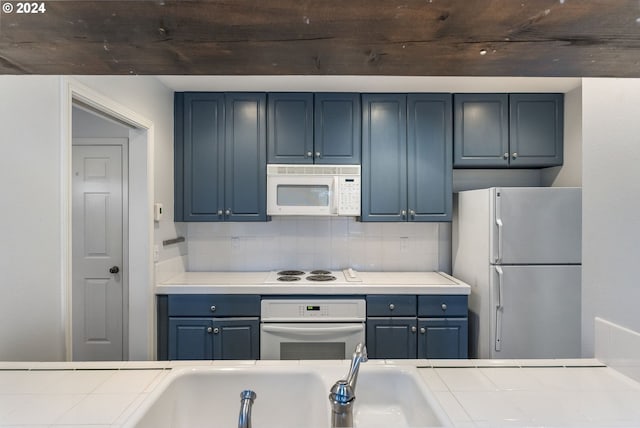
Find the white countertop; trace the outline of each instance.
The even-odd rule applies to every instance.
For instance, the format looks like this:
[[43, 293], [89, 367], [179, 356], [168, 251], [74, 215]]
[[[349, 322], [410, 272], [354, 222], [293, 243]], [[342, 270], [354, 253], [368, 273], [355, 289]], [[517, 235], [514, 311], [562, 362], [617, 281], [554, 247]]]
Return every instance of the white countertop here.
[[[640, 384], [595, 360], [576, 360], [399, 360], [393, 361], [371, 360], [366, 364], [406, 364], [418, 367], [421, 376], [457, 428], [508, 426], [513, 427], [538, 426], [569, 427], [640, 427]], [[308, 364], [304, 361], [242, 361], [184, 362], [47, 363], [0, 363], [0, 426], [59, 427], [121, 427], [169, 372], [171, 368], [192, 365], [236, 366], [240, 364], [277, 365]], [[348, 361], [335, 361], [336, 364], [348, 365]]]
[[311, 285], [306, 284], [286, 283], [277, 284], [265, 283], [270, 272], [187, 272], [181, 273], [156, 286], [156, 294], [299, 294], [329, 295], [342, 294], [400, 294], [469, 295], [470, 287], [465, 283], [442, 272], [365, 272], [357, 271], [358, 278], [362, 280], [345, 284], [320, 283]]

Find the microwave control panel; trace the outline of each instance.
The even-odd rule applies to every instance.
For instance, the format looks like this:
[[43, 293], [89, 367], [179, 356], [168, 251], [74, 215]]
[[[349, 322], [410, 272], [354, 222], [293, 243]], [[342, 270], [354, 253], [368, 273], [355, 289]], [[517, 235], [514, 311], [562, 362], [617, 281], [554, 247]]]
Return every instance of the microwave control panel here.
[[338, 215], [348, 215], [359, 216], [361, 211], [361, 188], [360, 177], [356, 176], [340, 176], [338, 179], [338, 192], [337, 211]]

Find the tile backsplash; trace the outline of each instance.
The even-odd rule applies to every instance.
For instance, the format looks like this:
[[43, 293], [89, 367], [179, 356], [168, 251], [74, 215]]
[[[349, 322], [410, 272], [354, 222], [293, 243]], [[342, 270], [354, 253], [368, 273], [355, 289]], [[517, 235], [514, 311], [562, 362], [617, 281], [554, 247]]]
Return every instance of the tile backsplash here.
[[378, 271], [450, 271], [451, 228], [449, 223], [361, 223], [352, 218], [324, 217], [274, 217], [272, 221], [264, 223], [188, 223], [187, 243], [188, 247], [188, 271], [254, 271], [290, 268], [309, 269], [340, 269], [352, 266], [355, 270]]

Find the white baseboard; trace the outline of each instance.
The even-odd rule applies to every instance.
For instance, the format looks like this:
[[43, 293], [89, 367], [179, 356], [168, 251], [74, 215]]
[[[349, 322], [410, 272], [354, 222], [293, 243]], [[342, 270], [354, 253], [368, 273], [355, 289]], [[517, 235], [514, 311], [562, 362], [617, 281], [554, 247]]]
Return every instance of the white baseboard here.
[[595, 317], [595, 357], [610, 367], [639, 382], [640, 382], [640, 333], [621, 326], [601, 318]]

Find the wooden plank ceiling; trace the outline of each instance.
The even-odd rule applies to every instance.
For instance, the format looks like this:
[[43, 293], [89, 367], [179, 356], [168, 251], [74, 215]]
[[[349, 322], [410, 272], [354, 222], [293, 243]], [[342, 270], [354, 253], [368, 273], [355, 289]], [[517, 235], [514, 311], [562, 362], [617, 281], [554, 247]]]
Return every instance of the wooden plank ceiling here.
[[595, 76], [640, 77], [640, 1], [636, 0], [312, 0], [100, 1], [80, 1], [58, 0], [45, 2], [46, 12], [37, 14], [0, 13], [0, 73], [9, 74], [282, 75], [517, 76]]

